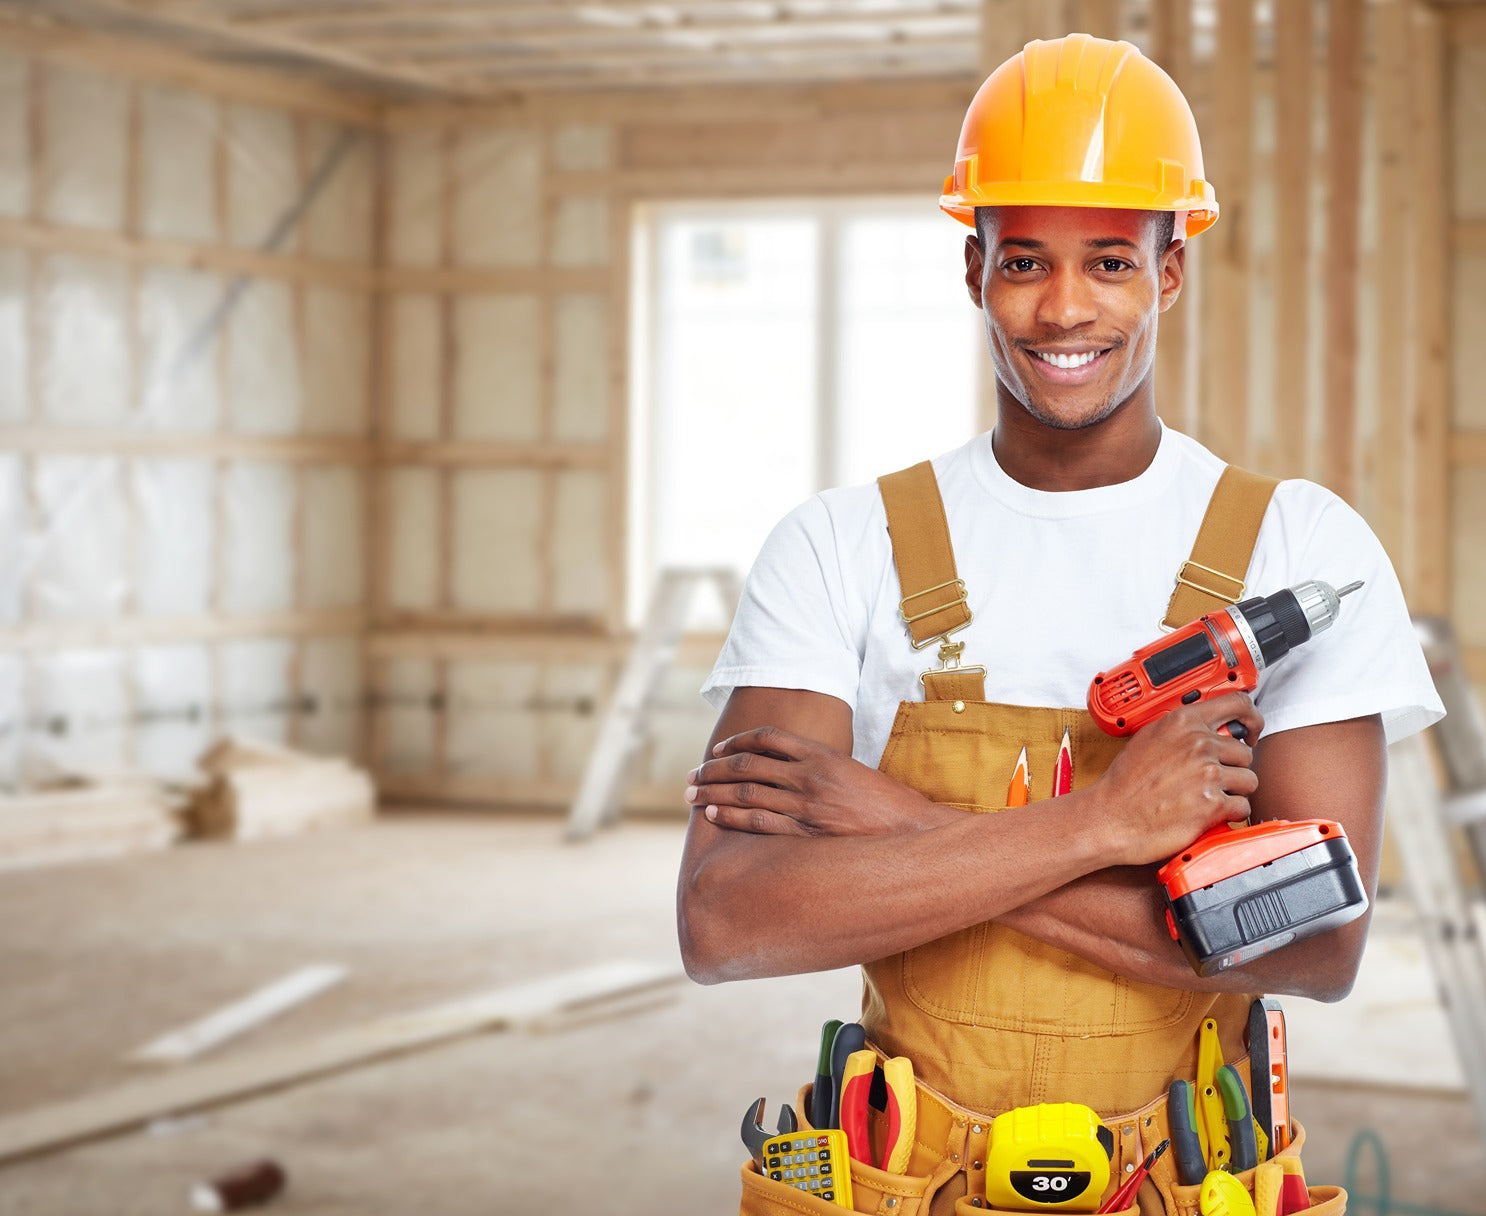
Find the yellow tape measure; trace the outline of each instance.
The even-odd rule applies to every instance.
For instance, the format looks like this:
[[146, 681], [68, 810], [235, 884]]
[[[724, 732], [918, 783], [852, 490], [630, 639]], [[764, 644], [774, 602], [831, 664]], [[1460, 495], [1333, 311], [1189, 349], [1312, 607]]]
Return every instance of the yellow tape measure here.
[[999, 1115], [991, 1124], [986, 1174], [987, 1200], [992, 1208], [1015, 1211], [1056, 1211], [1095, 1212], [1109, 1181], [1113, 1136], [1091, 1108], [1073, 1102], [1017, 1108]]

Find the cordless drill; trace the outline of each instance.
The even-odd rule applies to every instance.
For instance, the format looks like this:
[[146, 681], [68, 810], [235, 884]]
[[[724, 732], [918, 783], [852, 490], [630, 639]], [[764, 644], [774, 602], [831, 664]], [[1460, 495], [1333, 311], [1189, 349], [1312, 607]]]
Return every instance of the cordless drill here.
[[[1276, 820], [1211, 830], [1157, 872], [1166, 899], [1166, 926], [1198, 974], [1209, 975], [1252, 960], [1288, 944], [1350, 922], [1365, 913], [1368, 902], [1353, 852], [1341, 825], [1332, 820]], [[1321, 580], [1309, 580], [1268, 596], [1254, 597], [1208, 614], [1136, 651], [1124, 664], [1093, 677], [1087, 705], [1097, 724], [1109, 735], [1128, 736], [1175, 709], [1236, 691], [1253, 692], [1260, 672], [1336, 622], [1342, 598], [1362, 585], [1359, 581], [1337, 591]], [[1243, 740], [1246, 731], [1236, 720], [1218, 729]]]

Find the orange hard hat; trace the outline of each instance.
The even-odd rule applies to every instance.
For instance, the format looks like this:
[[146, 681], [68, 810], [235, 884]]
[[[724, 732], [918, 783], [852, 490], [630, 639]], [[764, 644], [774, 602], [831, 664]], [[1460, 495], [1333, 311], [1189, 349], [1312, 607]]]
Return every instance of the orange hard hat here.
[[946, 179], [940, 205], [949, 215], [973, 227], [975, 207], [1005, 205], [1076, 206], [1177, 212], [1176, 234], [1191, 236], [1208, 228], [1218, 217], [1218, 205], [1212, 186], [1203, 179], [1203, 161], [1196, 123], [1185, 97], [1167, 74], [1129, 42], [1104, 40], [1077, 33], [1049, 41], [1033, 41], [989, 75], [972, 101], [963, 124], [953, 173]]

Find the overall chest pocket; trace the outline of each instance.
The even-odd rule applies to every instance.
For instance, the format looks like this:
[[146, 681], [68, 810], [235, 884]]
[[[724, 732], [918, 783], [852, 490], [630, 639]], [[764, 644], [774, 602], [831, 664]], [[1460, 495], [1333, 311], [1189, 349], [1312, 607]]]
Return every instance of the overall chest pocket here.
[[[1130, 981], [1071, 954], [994, 923], [984, 923], [943, 937], [899, 955], [901, 991], [915, 1006], [935, 1019], [982, 1028], [1048, 1034], [1104, 1037], [1156, 1030], [1180, 1023], [1193, 1012], [1196, 993]], [[879, 768], [935, 801], [980, 814], [1003, 810], [1008, 783], [1022, 746], [1028, 751], [1033, 801], [1050, 796], [1052, 776], [1065, 726], [1072, 737], [1074, 790], [1096, 781], [1118, 754], [1122, 741], [1105, 736], [1083, 711], [974, 702], [904, 702], [900, 708]], [[988, 867], [985, 882], [996, 882], [995, 867]]]

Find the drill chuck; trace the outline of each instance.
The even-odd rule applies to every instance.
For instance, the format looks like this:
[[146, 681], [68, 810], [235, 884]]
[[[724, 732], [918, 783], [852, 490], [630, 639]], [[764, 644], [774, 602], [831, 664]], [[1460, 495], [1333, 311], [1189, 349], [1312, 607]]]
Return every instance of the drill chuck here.
[[1241, 602], [1229, 611], [1235, 625], [1247, 644], [1257, 669], [1262, 670], [1285, 656], [1290, 650], [1330, 627], [1339, 615], [1341, 598], [1360, 587], [1362, 582], [1355, 582], [1338, 591], [1322, 580], [1309, 580], [1267, 596], [1255, 597]]

